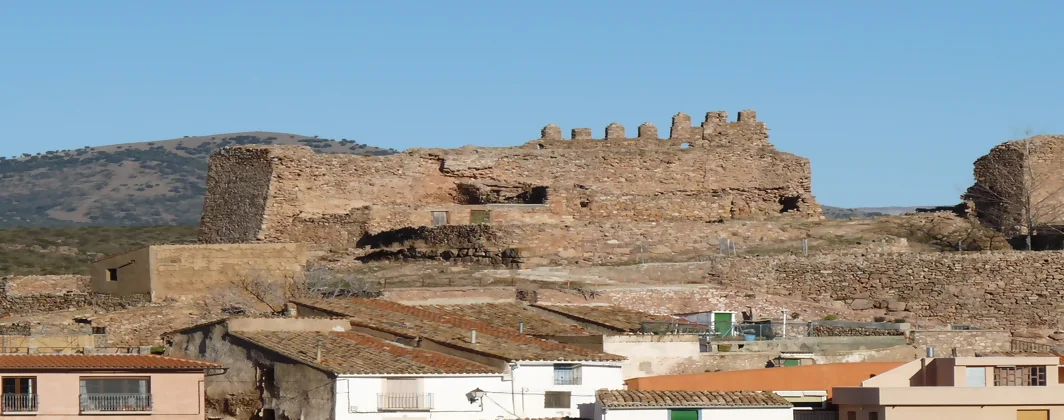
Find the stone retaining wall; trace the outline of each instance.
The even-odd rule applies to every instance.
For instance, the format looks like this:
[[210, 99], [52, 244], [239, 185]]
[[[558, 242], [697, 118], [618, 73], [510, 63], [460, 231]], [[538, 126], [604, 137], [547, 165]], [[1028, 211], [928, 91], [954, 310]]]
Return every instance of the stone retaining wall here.
[[957, 349], [957, 355], [963, 357], [973, 356], [977, 353], [990, 352], [1010, 352], [1012, 335], [1009, 331], [994, 330], [918, 330], [911, 332], [910, 336], [914, 346], [921, 349], [934, 348], [937, 356], [942, 357], [950, 355], [953, 349]]
[[849, 255], [788, 256], [719, 258], [709, 270], [710, 283], [748, 288], [778, 295], [824, 302], [841, 301], [849, 303], [852, 308], [884, 314], [893, 309], [904, 309], [898, 314], [937, 319], [943, 322], [987, 328], [993, 327], [1054, 329], [1060, 327], [1064, 318], [1064, 305], [1059, 304], [1064, 296], [1064, 251], [1043, 252], [917, 253]]
[[147, 304], [150, 300], [149, 295], [141, 295], [119, 296], [94, 293], [81, 293], [74, 292], [59, 294], [41, 294], [17, 296], [0, 296], [0, 315], [25, 314], [67, 310], [86, 307], [94, 307], [105, 312], [114, 311]]

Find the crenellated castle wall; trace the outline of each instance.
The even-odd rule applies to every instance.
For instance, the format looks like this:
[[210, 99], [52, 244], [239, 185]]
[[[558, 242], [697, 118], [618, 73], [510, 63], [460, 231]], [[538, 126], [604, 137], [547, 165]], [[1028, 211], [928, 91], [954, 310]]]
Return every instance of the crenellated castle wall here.
[[[360, 247], [361, 238], [407, 227], [431, 226], [444, 218], [446, 224], [541, 225], [559, 228], [519, 230], [530, 232], [567, 232], [566, 224], [599, 225], [598, 231], [579, 235], [608, 235], [609, 224], [675, 222], [700, 223], [739, 219], [764, 219], [781, 217], [818, 218], [822, 215], [812, 193], [809, 160], [776, 150], [768, 141], [766, 125], [757, 121], [753, 111], [742, 111], [738, 121], [728, 122], [725, 113], [709, 113], [701, 126], [691, 125], [689, 116], [676, 114], [669, 139], [659, 139], [657, 128], [648, 123], [638, 127], [637, 137], [629, 138], [623, 126], [615, 123], [606, 128], [604, 140], [593, 140], [589, 129], [573, 129], [573, 140], [563, 140], [560, 127], [547, 125], [539, 138], [517, 147], [440, 149], [414, 149], [390, 156], [366, 156], [315, 154], [310, 148], [293, 146], [250, 146], [223, 149], [211, 157], [201, 234], [201, 242], [308, 242], [340, 247]], [[538, 238], [513, 238], [518, 247]]]

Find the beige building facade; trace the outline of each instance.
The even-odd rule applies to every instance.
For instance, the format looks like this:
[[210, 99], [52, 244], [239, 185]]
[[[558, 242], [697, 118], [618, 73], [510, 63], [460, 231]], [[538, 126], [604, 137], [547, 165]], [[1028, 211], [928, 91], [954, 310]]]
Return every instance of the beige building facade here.
[[960, 357], [956, 358], [922, 358], [864, 381], [860, 387], [835, 387], [833, 393], [833, 402], [839, 406], [839, 420], [940, 419], [988, 420], [993, 419], [1046, 420], [1064, 417], [1064, 388], [1060, 383], [1058, 372], [1060, 361], [1059, 357]]
[[209, 294], [212, 288], [242, 277], [258, 275], [268, 275], [274, 278], [294, 279], [302, 278], [307, 258], [306, 247], [302, 244], [280, 243], [256, 244], [153, 245], [100, 259], [90, 266], [92, 292], [116, 295], [150, 294], [152, 302], [168, 298], [179, 299]]

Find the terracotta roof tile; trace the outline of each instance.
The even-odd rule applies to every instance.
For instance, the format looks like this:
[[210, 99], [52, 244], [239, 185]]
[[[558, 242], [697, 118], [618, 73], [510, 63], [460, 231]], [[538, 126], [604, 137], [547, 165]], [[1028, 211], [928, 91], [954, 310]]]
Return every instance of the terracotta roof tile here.
[[223, 366], [218, 364], [204, 361], [154, 355], [124, 354], [89, 355], [79, 354], [35, 355], [19, 354], [0, 354], [0, 370], [15, 369], [21, 370], [32, 369], [70, 369], [74, 370], [89, 369], [173, 369], [177, 370], [217, 368]]
[[704, 407], [792, 407], [791, 403], [773, 392], [765, 391], [651, 391], [629, 390], [598, 390], [597, 397], [606, 408], [684, 407], [697, 408]]
[[[527, 360], [532, 361], [622, 361], [624, 357], [532, 337], [510, 329], [501, 328], [473, 319], [377, 299], [350, 298], [294, 302], [298, 305], [337, 315], [348, 316], [352, 324], [408, 338], [420, 337], [443, 344], [459, 347], [465, 350], [509, 361]], [[471, 330], [477, 330], [476, 344], [471, 342]]]
[[[366, 375], [379, 374], [482, 374], [502, 373], [493, 368], [462, 359], [426, 350], [408, 347], [359, 333], [346, 332], [276, 331], [238, 331], [230, 334], [305, 364], [338, 374]], [[321, 359], [317, 361], [319, 339], [321, 344]]]
[[685, 319], [636, 311], [613, 305], [557, 305], [536, 304], [532, 306], [561, 314], [582, 321], [596, 324], [623, 332], [641, 332], [643, 327], [643, 322], [671, 322], [687, 324], [694, 326], [699, 325]]
[[518, 331], [520, 324], [524, 323], [524, 333], [531, 335], [557, 335], [562, 336], [585, 335], [597, 335], [581, 327], [575, 323], [567, 320], [561, 315], [552, 315], [519, 303], [484, 303], [482, 304], [465, 304], [422, 306], [420, 307], [435, 311], [441, 311], [456, 315], [474, 319], [491, 324], [496, 327]]

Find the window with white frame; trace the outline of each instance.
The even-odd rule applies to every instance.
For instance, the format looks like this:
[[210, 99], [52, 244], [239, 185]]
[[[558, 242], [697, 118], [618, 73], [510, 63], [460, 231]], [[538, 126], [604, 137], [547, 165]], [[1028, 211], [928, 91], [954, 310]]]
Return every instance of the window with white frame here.
[[424, 393], [424, 385], [421, 378], [386, 378], [384, 385], [384, 392], [380, 394], [378, 404], [381, 411], [423, 411], [433, 409], [433, 395], [429, 393]]
[[554, 385], [581, 385], [581, 370], [579, 365], [575, 364], [554, 364]]

